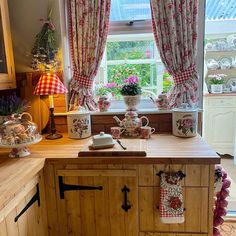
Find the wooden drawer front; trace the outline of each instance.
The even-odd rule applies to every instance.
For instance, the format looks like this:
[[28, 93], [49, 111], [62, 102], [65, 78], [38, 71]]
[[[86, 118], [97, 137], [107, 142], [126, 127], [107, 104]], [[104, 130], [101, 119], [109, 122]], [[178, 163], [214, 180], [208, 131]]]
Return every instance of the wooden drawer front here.
[[188, 234], [187, 232], [187, 234], [181, 233], [182, 234], [176, 233], [170, 233], [172, 234], [166, 233], [161, 233], [145, 232], [141, 232], [140, 231], [139, 236], [206, 236], [209, 234], [190, 234], [192, 233]]
[[158, 187], [139, 187], [139, 205], [140, 227], [140, 231], [145, 231], [168, 232], [185, 232], [208, 233], [208, 188], [204, 187], [203, 188], [191, 187], [183, 187], [184, 197], [184, 205], [186, 209], [185, 214], [185, 222], [182, 224], [165, 224], [161, 223], [158, 208], [159, 204], [160, 188]]
[[210, 108], [213, 107], [211, 108], [216, 107], [235, 107], [236, 109], [236, 97], [226, 97], [224, 98], [219, 98], [209, 99], [208, 104]]
[[155, 175], [160, 171], [177, 171], [181, 170], [182, 172], [186, 174], [186, 176], [181, 182], [183, 187], [184, 186], [198, 186], [205, 187], [209, 186], [209, 165], [140, 165], [139, 168], [139, 186], [160, 186], [160, 180], [159, 176]]

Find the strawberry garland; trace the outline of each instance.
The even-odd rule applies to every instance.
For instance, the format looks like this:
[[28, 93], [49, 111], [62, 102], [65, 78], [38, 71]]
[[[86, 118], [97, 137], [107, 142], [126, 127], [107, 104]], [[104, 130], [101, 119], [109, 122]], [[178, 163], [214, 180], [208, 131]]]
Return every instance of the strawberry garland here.
[[223, 170], [221, 166], [216, 166], [215, 171], [215, 190], [216, 196], [214, 212], [213, 231], [213, 236], [219, 236], [221, 235], [219, 230], [220, 229], [216, 228], [224, 223], [224, 221], [223, 217], [226, 216], [227, 212], [228, 201], [226, 199], [229, 195], [229, 188], [231, 184], [231, 182], [227, 177], [227, 173]]

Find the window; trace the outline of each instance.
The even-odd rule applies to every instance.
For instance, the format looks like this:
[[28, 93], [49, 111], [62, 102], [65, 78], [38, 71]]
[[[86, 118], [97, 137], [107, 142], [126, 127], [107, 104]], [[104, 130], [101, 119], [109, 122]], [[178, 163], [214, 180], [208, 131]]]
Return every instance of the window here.
[[[151, 27], [151, 16], [149, 0], [112, 0], [111, 3], [110, 30], [102, 63], [96, 80], [98, 95], [100, 92], [99, 87], [103, 93], [104, 91], [104, 84], [108, 86], [112, 86], [115, 84], [121, 84], [123, 79], [127, 78], [130, 75], [135, 75], [139, 77], [143, 93], [143, 97], [155, 96], [163, 91], [168, 91], [172, 84], [171, 78], [165, 70], [160, 58], [155, 42]], [[113, 89], [115, 98], [119, 98], [118, 90]]]
[[[164, 70], [164, 67], [162, 63], [154, 41], [153, 34], [148, 33], [150, 34], [136, 35], [137, 34], [109, 36], [108, 39], [103, 61], [101, 65], [99, 76], [97, 78], [97, 84], [105, 84], [114, 82], [118, 84], [121, 84], [122, 79], [126, 78], [130, 75], [135, 75], [139, 77], [143, 92], [143, 96], [146, 97], [155, 96], [163, 91], [163, 90], [168, 91], [172, 83], [172, 82], [168, 75]], [[119, 93], [114, 92], [115, 97], [119, 99]], [[164, 78], [164, 84], [163, 81], [163, 76]]]
[[[153, 95], [157, 96], [163, 90], [168, 91], [174, 82], [166, 71], [160, 59], [156, 46], [152, 30], [150, 4], [150, 0], [111, 0], [111, 9], [109, 33], [103, 59], [95, 79], [95, 91], [97, 92], [99, 87], [104, 87], [104, 84], [114, 81], [115, 75], [115, 70], [121, 68], [131, 67], [131, 70], [136, 70], [141, 79], [145, 97]], [[68, 33], [66, 27], [67, 23], [65, 3], [64, 1], [59, 1], [60, 5], [62, 37], [63, 61], [63, 67], [65, 79], [67, 86], [72, 76], [72, 72], [69, 55]], [[199, 19], [197, 62], [197, 67], [200, 75], [199, 86], [202, 87], [203, 69], [203, 65], [202, 61], [203, 55], [204, 8], [204, 1], [199, 1]], [[202, 95], [200, 90], [200, 101], [199, 106], [202, 107]], [[150, 103], [150, 107], [154, 108], [156, 106]], [[143, 100], [150, 101], [150, 99]]]
[[125, 21], [140, 20], [144, 20], [151, 19], [150, 2], [150, 0], [111, 0], [111, 11], [110, 20], [111, 22], [118, 21]]

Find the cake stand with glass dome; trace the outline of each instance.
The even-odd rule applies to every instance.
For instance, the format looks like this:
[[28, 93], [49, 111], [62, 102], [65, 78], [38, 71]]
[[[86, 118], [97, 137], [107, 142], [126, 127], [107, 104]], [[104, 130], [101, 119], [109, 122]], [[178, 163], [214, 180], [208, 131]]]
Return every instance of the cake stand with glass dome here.
[[35, 144], [41, 141], [43, 137], [39, 134], [38, 129], [36, 124], [32, 122], [32, 118], [30, 114], [28, 113], [23, 113], [21, 114], [16, 114], [12, 115], [9, 119], [0, 126], [0, 148], [10, 148], [12, 149], [9, 155], [11, 157], [24, 157], [30, 155], [30, 150], [29, 152], [28, 146]]

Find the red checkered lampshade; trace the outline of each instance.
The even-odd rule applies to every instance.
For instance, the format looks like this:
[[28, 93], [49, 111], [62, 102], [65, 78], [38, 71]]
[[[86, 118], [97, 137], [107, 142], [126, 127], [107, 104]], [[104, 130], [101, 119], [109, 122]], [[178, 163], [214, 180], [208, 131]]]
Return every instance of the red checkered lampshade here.
[[34, 93], [36, 95], [50, 95], [59, 94], [63, 94], [68, 92], [66, 88], [59, 78], [56, 74], [46, 73], [48, 74], [43, 74], [40, 78], [35, 88]]

